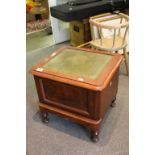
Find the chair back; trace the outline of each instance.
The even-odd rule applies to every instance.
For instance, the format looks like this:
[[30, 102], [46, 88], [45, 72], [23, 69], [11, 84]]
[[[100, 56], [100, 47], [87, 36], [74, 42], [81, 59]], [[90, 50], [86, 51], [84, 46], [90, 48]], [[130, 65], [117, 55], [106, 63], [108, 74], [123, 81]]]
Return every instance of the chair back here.
[[122, 13], [105, 13], [95, 16], [91, 17], [89, 21], [90, 23], [92, 40], [91, 44], [97, 48], [110, 51], [117, 51], [127, 46], [127, 41], [126, 41], [128, 33], [129, 25], [129, 17], [126, 15]]

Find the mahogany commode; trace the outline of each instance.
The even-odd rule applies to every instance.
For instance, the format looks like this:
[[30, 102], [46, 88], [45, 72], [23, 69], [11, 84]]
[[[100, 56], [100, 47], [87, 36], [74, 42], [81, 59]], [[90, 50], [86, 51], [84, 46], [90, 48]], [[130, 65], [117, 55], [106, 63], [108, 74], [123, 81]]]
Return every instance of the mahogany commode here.
[[110, 53], [85, 49], [69, 47], [64, 47], [54, 52], [31, 69], [30, 71], [34, 76], [36, 86], [39, 99], [39, 107], [41, 114], [43, 122], [48, 122], [48, 112], [58, 115], [73, 121], [90, 128], [91, 134], [91, 139], [96, 142], [98, 139], [101, 122], [109, 106], [114, 106], [115, 101], [117, 92], [118, 84], [119, 66], [122, 60], [122, 56], [118, 54], [114, 54]]

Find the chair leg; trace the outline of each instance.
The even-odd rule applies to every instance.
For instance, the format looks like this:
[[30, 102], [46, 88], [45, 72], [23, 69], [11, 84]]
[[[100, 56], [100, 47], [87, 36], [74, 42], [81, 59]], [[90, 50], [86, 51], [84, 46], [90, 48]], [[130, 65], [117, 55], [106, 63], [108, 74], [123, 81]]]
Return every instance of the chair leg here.
[[99, 49], [95, 48], [97, 47], [91, 46], [91, 50], [93, 51], [97, 51]]
[[76, 46], [80, 48], [83, 47], [84, 47], [90, 44], [90, 42], [89, 42]]
[[125, 63], [126, 69], [126, 72], [127, 76], [129, 76], [129, 67], [127, 59], [127, 54], [125, 49], [123, 49], [123, 53], [125, 61], [124, 59]]

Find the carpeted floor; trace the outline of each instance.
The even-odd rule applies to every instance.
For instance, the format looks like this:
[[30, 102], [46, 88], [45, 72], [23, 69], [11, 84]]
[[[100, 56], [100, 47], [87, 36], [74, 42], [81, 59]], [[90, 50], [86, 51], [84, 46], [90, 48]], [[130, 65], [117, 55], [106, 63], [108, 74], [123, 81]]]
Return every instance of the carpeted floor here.
[[42, 31], [30, 34], [26, 36], [26, 46], [27, 52], [31, 52], [40, 50], [40, 49], [48, 47], [54, 45], [54, 38], [52, 34], [48, 34], [48, 32], [49, 31], [46, 30]]
[[31, 67], [36, 64], [40, 60], [48, 55], [58, 48], [64, 45], [62, 44], [54, 46], [32, 52], [27, 52], [27, 155], [129, 155], [129, 123], [128, 116], [129, 118], [128, 108], [129, 110], [128, 104], [128, 100], [129, 90], [128, 92], [129, 84], [128, 86], [129, 81], [128, 77], [121, 74], [119, 77], [119, 84], [117, 98], [117, 106], [113, 108], [109, 108], [106, 116], [102, 124], [100, 135], [100, 139], [98, 143], [94, 143], [90, 141], [89, 137], [89, 133], [87, 129], [82, 126], [66, 120], [60, 117], [54, 115], [50, 115], [50, 120], [49, 124], [43, 124], [39, 117], [38, 107], [37, 102], [38, 104], [38, 99], [33, 78], [28, 72]]

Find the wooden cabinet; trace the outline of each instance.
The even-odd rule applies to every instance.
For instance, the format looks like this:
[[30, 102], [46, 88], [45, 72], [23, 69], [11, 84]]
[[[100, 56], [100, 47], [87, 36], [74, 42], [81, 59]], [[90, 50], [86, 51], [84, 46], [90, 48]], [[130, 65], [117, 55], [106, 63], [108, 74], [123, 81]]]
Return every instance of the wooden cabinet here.
[[98, 140], [100, 124], [109, 106], [112, 105], [113, 107], [116, 97], [118, 84], [119, 66], [122, 60], [122, 56], [118, 54], [111, 54], [109, 53], [84, 49], [69, 47], [65, 47], [53, 53], [47, 58], [46, 58], [40, 63], [32, 68], [30, 72], [34, 75], [37, 90], [39, 99], [39, 106], [43, 122], [48, 122], [48, 112], [53, 113], [66, 118], [90, 128], [91, 132], [91, 137], [94, 142]]
[[78, 21], [71, 21], [70, 24], [70, 41], [73, 46], [77, 46], [90, 41], [91, 40], [91, 36], [90, 29], [89, 19], [84, 19], [80, 21], [76, 20]]

